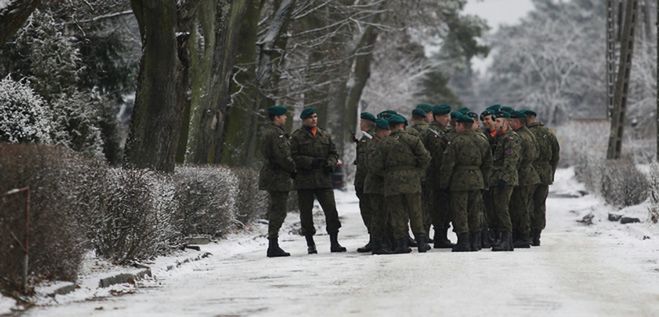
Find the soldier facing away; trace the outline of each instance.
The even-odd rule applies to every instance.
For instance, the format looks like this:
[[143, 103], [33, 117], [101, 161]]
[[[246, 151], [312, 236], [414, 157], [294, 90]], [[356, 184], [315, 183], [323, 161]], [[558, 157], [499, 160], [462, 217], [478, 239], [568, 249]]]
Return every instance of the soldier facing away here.
[[[384, 179], [379, 170], [374, 169], [372, 164], [367, 164], [367, 173], [364, 183], [364, 193], [370, 206], [372, 212], [371, 219], [372, 254], [390, 254], [393, 250], [393, 234], [391, 228], [391, 216], [389, 213], [389, 209], [385, 207], [384, 190]], [[380, 118], [376, 120], [376, 132], [373, 138], [367, 145], [366, 160], [370, 162], [373, 160], [373, 156], [378, 150], [385, 138], [390, 135], [389, 122], [385, 119]]]
[[354, 183], [356, 194], [359, 200], [359, 206], [362, 219], [369, 235], [369, 242], [364, 246], [357, 249], [358, 252], [372, 252], [372, 234], [371, 221], [372, 215], [375, 211], [371, 207], [372, 204], [368, 201], [369, 197], [364, 194], [364, 185], [367, 172], [367, 167], [368, 163], [367, 156], [367, 151], [368, 145], [371, 141], [375, 132], [375, 124], [376, 118], [373, 114], [366, 112], [362, 112], [360, 115], [360, 129], [363, 135], [357, 142], [356, 151], [356, 158], [354, 163], [356, 166], [355, 178]]
[[283, 106], [278, 105], [266, 109], [271, 122], [262, 129], [260, 147], [264, 162], [259, 174], [259, 189], [268, 191], [270, 202], [267, 216], [268, 218], [268, 235], [269, 245], [267, 251], [267, 257], [274, 257], [289, 256], [290, 254], [281, 249], [278, 244], [278, 233], [286, 217], [288, 195], [292, 187], [291, 177], [294, 177], [296, 173], [295, 164], [291, 156], [290, 142], [289, 137], [285, 132], [283, 128], [287, 119], [287, 109]]
[[338, 231], [341, 226], [335, 201], [331, 178], [334, 169], [341, 165], [336, 148], [329, 133], [318, 128], [318, 119], [316, 110], [312, 108], [305, 108], [299, 117], [303, 120], [303, 126], [292, 133], [291, 141], [291, 152], [297, 168], [297, 175], [295, 179], [295, 187], [298, 193], [298, 201], [300, 210], [301, 230], [307, 242], [309, 255], [317, 253], [315, 242], [313, 238], [316, 232], [313, 222], [313, 205], [315, 198], [319, 202], [325, 215], [326, 223], [326, 229], [330, 237], [331, 246], [330, 252], [345, 252], [346, 248], [340, 245], [338, 241]]

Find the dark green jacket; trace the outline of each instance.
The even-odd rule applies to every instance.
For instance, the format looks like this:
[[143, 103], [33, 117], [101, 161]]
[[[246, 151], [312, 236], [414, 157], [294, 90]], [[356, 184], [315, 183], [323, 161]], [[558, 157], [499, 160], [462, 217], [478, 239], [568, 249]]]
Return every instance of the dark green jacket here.
[[[373, 164], [368, 164], [366, 167], [367, 174], [365, 178], [364, 185], [364, 193], [369, 194], [373, 194], [384, 195], [384, 178], [380, 171], [375, 169]], [[372, 162], [375, 154], [382, 145], [383, 139], [375, 136], [367, 143], [366, 160]]]
[[[291, 149], [292, 157], [295, 162], [297, 170], [297, 176], [294, 183], [296, 189], [331, 189], [332, 185], [331, 176], [336, 166], [338, 159], [338, 154], [335, 146], [329, 133], [319, 128], [315, 137], [313, 137], [306, 127], [301, 127], [292, 133], [291, 140]], [[321, 159], [322, 163], [316, 167], [312, 166], [314, 159]]]
[[[417, 121], [412, 124], [412, 125], [408, 132], [415, 135], [419, 137], [422, 137], [425, 133], [425, 132], [429, 127], [429, 123], [425, 121]], [[417, 133], [414, 132], [416, 131]]]
[[367, 157], [367, 149], [368, 145], [371, 141], [375, 132], [373, 131], [367, 131], [363, 135], [357, 143], [356, 150], [356, 158], [354, 164], [356, 165], [355, 178], [354, 184], [355, 188], [363, 188], [365, 179], [367, 174], [367, 166], [368, 162]]
[[448, 143], [448, 140], [446, 135], [447, 129], [436, 122], [432, 122], [427, 130], [425, 137], [423, 140], [424, 145], [429, 152], [432, 158], [427, 171], [427, 180], [429, 180], [431, 184], [439, 184], [439, 173], [442, 162], [442, 157]]
[[540, 122], [536, 122], [528, 125], [529, 129], [535, 136], [539, 146], [539, 152], [538, 159], [533, 163], [540, 177], [541, 184], [549, 185], [553, 183], [555, 171], [558, 165], [560, 148], [557, 138], [553, 133]]
[[372, 162], [374, 171], [378, 171], [384, 178], [384, 195], [388, 196], [409, 193], [421, 193], [421, 176], [425, 171], [431, 159], [430, 155], [419, 138], [405, 131], [393, 131], [391, 135], [382, 141], [382, 146], [377, 149], [373, 156]]
[[457, 133], [453, 140], [449, 142], [444, 153], [440, 173], [440, 183], [439, 187], [442, 189], [449, 189], [452, 191], [467, 191], [484, 189], [486, 182], [492, 166], [492, 157], [487, 140], [474, 131], [469, 131], [462, 133]]
[[533, 164], [538, 159], [538, 142], [533, 134], [526, 126], [522, 126], [521, 128], [515, 131], [520, 137], [522, 141], [521, 146], [521, 151], [519, 168], [518, 173], [518, 183], [520, 186], [525, 185], [535, 185], [540, 183], [540, 178], [537, 173]]
[[503, 180], [510, 186], [518, 186], [518, 170], [520, 158], [521, 144], [521, 139], [518, 134], [511, 130], [510, 129], [507, 133], [497, 136], [497, 142], [493, 151], [493, 166], [492, 175], [490, 179], [490, 186], [496, 186], [499, 180]]
[[292, 188], [292, 182], [291, 177], [295, 172], [295, 164], [291, 156], [290, 142], [289, 137], [282, 128], [270, 123], [262, 128], [260, 144], [260, 149], [263, 159], [263, 165], [259, 174], [259, 189], [271, 191], [290, 191]]

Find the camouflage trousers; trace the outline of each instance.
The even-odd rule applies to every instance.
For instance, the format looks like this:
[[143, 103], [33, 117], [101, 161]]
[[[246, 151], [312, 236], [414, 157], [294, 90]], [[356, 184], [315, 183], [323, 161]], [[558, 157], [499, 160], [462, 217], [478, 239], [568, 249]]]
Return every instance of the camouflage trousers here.
[[469, 191], [450, 191], [450, 205], [453, 222], [454, 231], [458, 234], [481, 231], [482, 206], [482, 195], [480, 190], [473, 190]]
[[278, 234], [281, 227], [286, 217], [287, 213], [287, 209], [288, 191], [268, 191], [270, 199], [269, 204], [268, 215], [267, 213], [268, 221], [268, 239], [274, 239], [278, 238]]
[[510, 211], [509, 207], [513, 188], [512, 186], [506, 186], [500, 187], [497, 186], [489, 188], [492, 193], [492, 204], [494, 212], [494, 216], [493, 220], [494, 226], [493, 228], [501, 232], [512, 232], [512, 224], [510, 215]]
[[355, 187], [357, 197], [359, 200], [359, 204], [360, 212], [363, 222], [366, 228], [368, 233], [371, 234], [372, 223], [372, 219], [374, 211], [369, 200], [371, 196], [364, 193], [363, 186]]
[[408, 219], [413, 233], [417, 237], [420, 235], [427, 235], [423, 226], [423, 219], [421, 201], [421, 193], [406, 193], [397, 195], [385, 196], [385, 207], [391, 216], [394, 238], [399, 239], [408, 237]]
[[545, 228], [546, 224], [546, 200], [548, 196], [549, 189], [549, 185], [543, 184], [538, 184], [533, 193], [533, 207], [531, 215], [531, 232], [540, 232]]
[[514, 187], [511, 198], [510, 205], [510, 213], [513, 231], [513, 234], [516, 239], [527, 240], [529, 239], [530, 227], [530, 210], [532, 210], [532, 196], [536, 185], [523, 185]]
[[372, 236], [376, 239], [381, 240], [387, 239], [392, 236], [391, 217], [387, 208], [385, 208], [385, 200], [383, 195], [377, 194], [366, 194], [367, 200], [370, 204], [370, 210], [372, 210], [371, 225], [371, 232]]
[[493, 204], [493, 192], [492, 188], [487, 188], [489, 189], [482, 192], [483, 206], [483, 219], [482, 226], [483, 230], [488, 229], [495, 229], [496, 227], [495, 222], [496, 224], [496, 217]]
[[326, 230], [328, 234], [338, 233], [338, 231], [341, 226], [335, 201], [333, 189], [301, 189], [297, 191], [298, 195], [298, 202], [300, 210], [301, 230], [301, 235], [314, 235], [316, 231], [313, 221], [313, 202], [317, 199], [325, 215], [326, 225]]
[[433, 223], [433, 214], [437, 208], [437, 202], [433, 194], [432, 185], [426, 182], [423, 182], [422, 185], [421, 200], [422, 198], [422, 209], [423, 223], [425, 231], [429, 232], [430, 227]]

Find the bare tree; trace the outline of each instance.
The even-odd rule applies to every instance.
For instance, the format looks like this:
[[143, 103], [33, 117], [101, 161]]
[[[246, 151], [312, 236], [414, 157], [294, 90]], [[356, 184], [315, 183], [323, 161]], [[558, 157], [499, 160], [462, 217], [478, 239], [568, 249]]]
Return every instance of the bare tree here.
[[4, 43], [13, 35], [18, 31], [32, 13], [40, 3], [40, 0], [10, 0], [2, 3], [3, 7], [0, 7], [0, 43]]

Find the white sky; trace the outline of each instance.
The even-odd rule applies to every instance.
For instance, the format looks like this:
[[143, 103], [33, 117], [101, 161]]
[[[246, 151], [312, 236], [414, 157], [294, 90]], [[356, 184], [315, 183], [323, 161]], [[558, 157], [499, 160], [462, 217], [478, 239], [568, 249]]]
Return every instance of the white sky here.
[[[516, 23], [530, 11], [534, 8], [531, 0], [469, 0], [464, 11], [467, 14], [471, 14], [479, 16], [485, 19], [491, 27], [491, 32], [495, 32], [500, 25], [510, 25]], [[482, 59], [478, 58], [473, 60], [473, 66], [476, 71], [483, 72], [491, 61], [488, 59]]]

